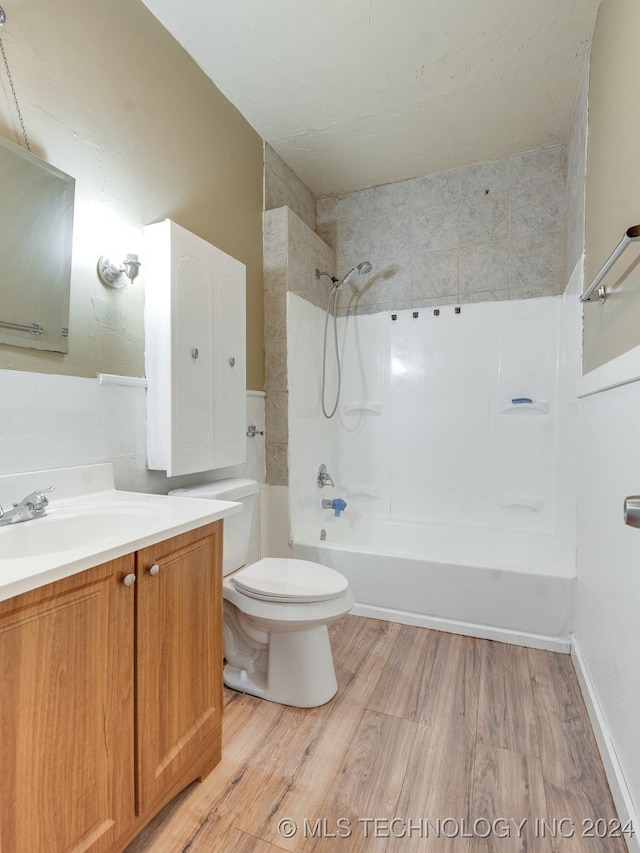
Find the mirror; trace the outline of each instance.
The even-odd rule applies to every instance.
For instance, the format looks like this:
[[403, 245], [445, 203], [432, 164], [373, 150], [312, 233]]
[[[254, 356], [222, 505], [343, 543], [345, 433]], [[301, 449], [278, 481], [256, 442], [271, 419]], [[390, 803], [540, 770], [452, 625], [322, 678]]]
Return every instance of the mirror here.
[[68, 320], [73, 228], [74, 179], [21, 147], [0, 136], [0, 182], [2, 203], [0, 207], [0, 343], [66, 353], [68, 349]]

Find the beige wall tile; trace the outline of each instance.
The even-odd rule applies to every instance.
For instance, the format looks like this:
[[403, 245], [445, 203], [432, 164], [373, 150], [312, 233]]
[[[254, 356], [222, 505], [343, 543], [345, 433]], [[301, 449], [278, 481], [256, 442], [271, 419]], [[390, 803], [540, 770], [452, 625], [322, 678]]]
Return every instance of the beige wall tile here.
[[284, 443], [280, 444], [266, 443], [266, 462], [267, 482], [273, 486], [284, 486], [288, 485], [288, 445]]
[[551, 181], [563, 183], [565, 178], [565, 146], [556, 146], [522, 154], [510, 158], [510, 182], [511, 190], [523, 189]]
[[507, 159], [492, 161], [474, 164], [460, 169], [459, 174], [459, 190], [460, 198], [475, 196], [482, 196], [488, 194], [509, 191], [509, 163]]
[[316, 226], [316, 199], [294, 172], [283, 161], [269, 145], [265, 143], [264, 158], [264, 209], [268, 210], [280, 208], [286, 206], [293, 210], [313, 230]]

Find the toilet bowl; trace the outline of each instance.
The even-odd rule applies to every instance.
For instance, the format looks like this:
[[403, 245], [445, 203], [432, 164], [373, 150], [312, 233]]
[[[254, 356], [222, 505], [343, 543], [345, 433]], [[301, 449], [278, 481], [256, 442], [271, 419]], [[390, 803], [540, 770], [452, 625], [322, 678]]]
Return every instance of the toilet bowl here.
[[343, 617], [353, 606], [354, 601], [346, 579], [340, 573], [315, 562], [286, 558], [265, 558], [246, 566], [257, 485], [256, 481], [244, 479], [228, 479], [170, 492], [204, 499], [237, 500], [243, 504], [244, 512], [227, 517], [224, 522], [223, 553], [223, 597], [225, 669], [224, 682], [228, 687], [272, 701], [297, 707], [314, 707], [329, 701], [338, 691], [327, 626]]

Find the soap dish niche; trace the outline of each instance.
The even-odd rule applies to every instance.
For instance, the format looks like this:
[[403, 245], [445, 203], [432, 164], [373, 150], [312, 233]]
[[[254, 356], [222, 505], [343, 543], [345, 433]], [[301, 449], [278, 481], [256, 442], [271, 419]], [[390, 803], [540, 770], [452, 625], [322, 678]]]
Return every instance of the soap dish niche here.
[[346, 490], [350, 497], [354, 498], [358, 497], [359, 498], [380, 499], [382, 492], [381, 488], [373, 485], [355, 485], [346, 489]]
[[376, 402], [365, 402], [355, 403], [346, 403], [343, 405], [342, 412], [345, 415], [382, 415], [382, 403]]
[[499, 500], [499, 504], [500, 508], [510, 510], [524, 512], [531, 512], [538, 513], [543, 511], [544, 507], [544, 501], [543, 499], [526, 496], [516, 496], [502, 496]]
[[514, 398], [511, 400], [501, 401], [500, 406], [500, 414], [516, 416], [522, 415], [525, 416], [537, 416], [549, 414], [550, 408], [548, 401], [541, 401], [528, 398]]

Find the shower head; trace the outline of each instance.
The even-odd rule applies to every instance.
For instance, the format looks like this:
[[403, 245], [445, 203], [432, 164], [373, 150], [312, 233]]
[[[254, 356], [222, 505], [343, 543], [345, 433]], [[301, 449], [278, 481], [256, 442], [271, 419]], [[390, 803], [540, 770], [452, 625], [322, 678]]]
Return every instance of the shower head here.
[[338, 290], [350, 281], [355, 274], [367, 274], [372, 271], [372, 266], [370, 262], [366, 261], [359, 264], [348, 272], [339, 283], [335, 285]]

